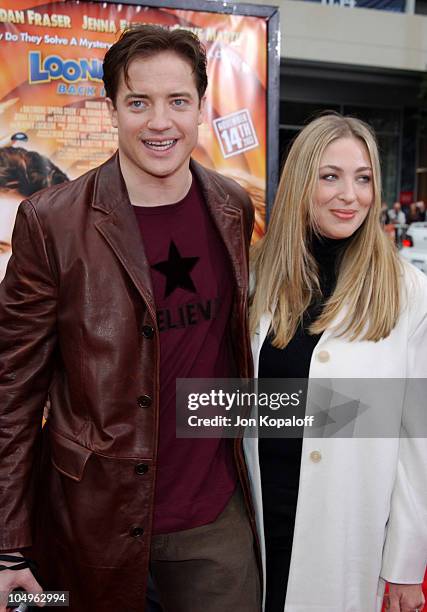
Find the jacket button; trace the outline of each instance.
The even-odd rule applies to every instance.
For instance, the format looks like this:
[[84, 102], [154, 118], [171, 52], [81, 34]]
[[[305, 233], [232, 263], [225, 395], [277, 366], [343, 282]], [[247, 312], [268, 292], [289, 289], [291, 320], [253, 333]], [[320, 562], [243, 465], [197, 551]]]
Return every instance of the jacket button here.
[[313, 463], [317, 463], [321, 461], [322, 457], [321, 453], [318, 451], [312, 451], [310, 454], [310, 458]]
[[153, 337], [154, 333], [154, 329], [153, 327], [148, 325], [144, 325], [142, 328], [142, 334], [146, 339], [150, 339]]
[[143, 475], [147, 473], [148, 469], [148, 465], [143, 463], [142, 463], [135, 465], [135, 470], [136, 474], [141, 475]]
[[140, 527], [133, 527], [130, 532], [131, 536], [137, 538], [142, 536], [144, 532], [144, 529]]
[[143, 395], [139, 397], [138, 396], [137, 402], [138, 400], [138, 404], [141, 408], [145, 408], [150, 406], [152, 402], [152, 398], [148, 395]]
[[329, 352], [325, 350], [322, 350], [317, 353], [317, 360], [321, 362], [321, 363], [325, 363], [329, 361], [330, 359], [330, 354]]

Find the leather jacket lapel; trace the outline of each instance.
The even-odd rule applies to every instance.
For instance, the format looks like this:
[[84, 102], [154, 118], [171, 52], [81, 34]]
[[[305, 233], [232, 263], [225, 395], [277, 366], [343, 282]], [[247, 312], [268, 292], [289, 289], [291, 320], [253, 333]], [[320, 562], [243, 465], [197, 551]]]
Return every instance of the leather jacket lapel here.
[[118, 154], [116, 154], [99, 169], [92, 206], [104, 214], [95, 222], [95, 226], [113, 250], [147, 305], [155, 321], [156, 319], [156, 311], [152, 286], [150, 269], [134, 212], [130, 203], [125, 184], [119, 166]]
[[223, 240], [231, 261], [237, 287], [246, 291], [247, 287], [247, 278], [248, 274], [246, 258], [243, 219], [243, 213], [242, 209], [234, 206], [230, 200], [230, 196], [226, 193], [221, 185], [215, 181], [213, 177], [203, 167], [193, 160], [191, 160], [191, 168], [198, 180], [203, 192], [208, 209], [215, 224]]

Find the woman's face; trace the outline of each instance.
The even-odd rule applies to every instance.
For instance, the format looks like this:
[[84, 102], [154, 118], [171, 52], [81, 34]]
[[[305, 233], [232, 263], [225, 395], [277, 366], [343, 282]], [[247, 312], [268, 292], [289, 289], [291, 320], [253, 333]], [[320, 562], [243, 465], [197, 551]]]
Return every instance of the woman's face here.
[[0, 282], [4, 277], [7, 264], [11, 255], [11, 243], [12, 233], [19, 204], [23, 199], [22, 195], [15, 191], [6, 191], [0, 191]]
[[374, 200], [372, 169], [368, 152], [363, 142], [353, 137], [338, 138], [327, 146], [321, 158], [318, 179], [314, 197], [314, 214], [320, 234], [326, 237], [334, 239], [346, 238], [352, 235], [363, 223]]

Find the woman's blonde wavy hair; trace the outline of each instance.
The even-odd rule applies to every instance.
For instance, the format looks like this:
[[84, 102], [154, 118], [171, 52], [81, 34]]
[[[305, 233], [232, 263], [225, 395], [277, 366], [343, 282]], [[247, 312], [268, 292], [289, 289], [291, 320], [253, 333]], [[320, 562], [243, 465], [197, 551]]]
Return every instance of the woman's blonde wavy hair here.
[[283, 169], [267, 233], [252, 249], [251, 262], [256, 281], [255, 291], [251, 299], [250, 328], [253, 335], [263, 313], [270, 311], [272, 315], [273, 346], [284, 348], [293, 337], [306, 310], [320, 290], [318, 266], [309, 248], [311, 237], [319, 232], [315, 222], [313, 201], [319, 175], [320, 160], [327, 146], [338, 138], [356, 138], [366, 146], [371, 163], [374, 199], [366, 218], [347, 245], [340, 262], [336, 286], [332, 294], [325, 303], [322, 313], [309, 328], [310, 334], [319, 334], [340, 320], [336, 332], [352, 340], [359, 339], [377, 341], [388, 336], [396, 324], [399, 315], [401, 302], [399, 287], [400, 265], [396, 249], [382, 229], [380, 223], [381, 195], [381, 176], [378, 149], [375, 137], [368, 125], [357, 119], [334, 114], [328, 114], [315, 119], [302, 130], [294, 141]]

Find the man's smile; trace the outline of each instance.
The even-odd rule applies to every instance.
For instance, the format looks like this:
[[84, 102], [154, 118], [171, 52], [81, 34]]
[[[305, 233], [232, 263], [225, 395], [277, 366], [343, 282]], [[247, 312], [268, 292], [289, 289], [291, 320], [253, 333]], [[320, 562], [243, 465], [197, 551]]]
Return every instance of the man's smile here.
[[174, 147], [179, 139], [156, 140], [148, 139], [147, 140], [143, 139], [142, 141], [145, 147], [151, 150], [156, 151], [166, 151]]

